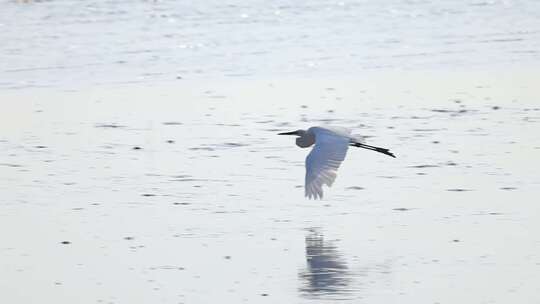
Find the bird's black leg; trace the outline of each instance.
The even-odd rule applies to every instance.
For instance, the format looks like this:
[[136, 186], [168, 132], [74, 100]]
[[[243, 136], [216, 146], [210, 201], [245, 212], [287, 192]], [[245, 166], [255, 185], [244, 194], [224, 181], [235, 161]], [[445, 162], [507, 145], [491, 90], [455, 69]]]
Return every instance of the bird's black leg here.
[[351, 142], [350, 145], [353, 146], [362, 148], [378, 152], [395, 158], [395, 155], [389, 151], [389, 149], [382, 148], [368, 145], [366, 144], [355, 142]]

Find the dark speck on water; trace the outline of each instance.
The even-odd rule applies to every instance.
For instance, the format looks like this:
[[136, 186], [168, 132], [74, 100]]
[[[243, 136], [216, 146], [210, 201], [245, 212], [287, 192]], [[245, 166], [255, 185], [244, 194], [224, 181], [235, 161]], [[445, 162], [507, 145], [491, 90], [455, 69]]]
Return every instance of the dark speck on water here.
[[183, 123], [181, 122], [172, 121], [168, 122], [163, 122], [163, 125], [183, 125]]
[[43, 145], [42, 145], [39, 145], [35, 146], [35, 148], [39, 149], [43, 149], [48, 147]]
[[62, 241], [61, 244], [68, 245], [66, 244], [71, 244], [71, 242], [69, 241]]
[[426, 128], [419, 128], [421, 129], [416, 128], [418, 129], [413, 129], [413, 131], [418, 132], [434, 132], [441, 131], [440, 129]]
[[229, 142], [227, 143], [226, 143], [223, 145], [230, 147], [239, 147], [246, 146], [246, 144], [239, 143]]
[[123, 238], [126, 240], [132, 240], [135, 238], [131, 236], [127, 236]]
[[156, 196], [156, 194], [146, 193], [140, 195], [146, 197], [151, 197]]
[[16, 164], [4, 163], [0, 163], [1, 166], [4, 166], [16, 168], [23, 167], [20, 165]]
[[356, 186], [352, 186], [350, 187], [345, 188], [348, 190], [362, 190], [366, 189], [364, 187]]
[[516, 190], [518, 188], [514, 187], [502, 187], [499, 189], [504, 190], [508, 190], [508, 191], [512, 190]]
[[131, 149], [135, 150], [141, 150], [142, 148], [138, 146], [136, 146]]
[[435, 168], [440, 166], [436, 165], [429, 165], [425, 164], [423, 165], [419, 165], [409, 166], [409, 168]]
[[199, 150], [210, 151], [214, 151], [214, 149], [210, 147], [191, 147], [193, 148], [189, 148], [189, 150], [193, 150], [194, 151]]
[[473, 191], [469, 189], [457, 188], [453, 188], [451, 189], [447, 189], [447, 191], [456, 192], [460, 192]]
[[400, 211], [408, 211], [412, 209], [401, 207], [399, 208], [394, 208], [391, 210]]
[[94, 127], [99, 128], [123, 128], [126, 126], [114, 124], [98, 124]]

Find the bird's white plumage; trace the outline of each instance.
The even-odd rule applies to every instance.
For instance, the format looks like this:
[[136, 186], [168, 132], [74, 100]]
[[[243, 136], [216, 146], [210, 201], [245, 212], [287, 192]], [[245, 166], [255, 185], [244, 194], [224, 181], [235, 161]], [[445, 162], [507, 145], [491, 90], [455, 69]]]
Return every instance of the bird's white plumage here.
[[330, 187], [333, 183], [337, 175], [337, 170], [345, 157], [350, 143], [350, 130], [343, 128], [332, 128], [312, 127], [306, 132], [314, 134], [315, 138], [315, 144], [312, 150], [309, 154], [306, 159], [305, 196], [311, 199], [323, 198], [323, 193], [322, 186], [325, 184]]
[[322, 185], [331, 186], [335, 180], [337, 175], [337, 171], [346, 155], [349, 145], [381, 153], [395, 158], [395, 155], [387, 149], [369, 145], [363, 143], [363, 137], [356, 135], [352, 135], [349, 129], [338, 127], [313, 127], [306, 130], [300, 129], [295, 131], [278, 133], [278, 135], [292, 135], [297, 136], [296, 141], [296, 145], [302, 148], [306, 148], [314, 146], [306, 159], [305, 196], [309, 198], [322, 199], [323, 195]]

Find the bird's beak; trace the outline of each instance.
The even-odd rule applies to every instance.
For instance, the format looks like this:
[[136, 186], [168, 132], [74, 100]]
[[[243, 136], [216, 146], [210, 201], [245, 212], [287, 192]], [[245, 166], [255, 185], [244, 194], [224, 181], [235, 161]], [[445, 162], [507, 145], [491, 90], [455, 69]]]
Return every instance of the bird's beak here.
[[278, 135], [298, 135], [298, 132], [296, 131], [290, 131], [292, 132], [288, 132], [278, 133]]

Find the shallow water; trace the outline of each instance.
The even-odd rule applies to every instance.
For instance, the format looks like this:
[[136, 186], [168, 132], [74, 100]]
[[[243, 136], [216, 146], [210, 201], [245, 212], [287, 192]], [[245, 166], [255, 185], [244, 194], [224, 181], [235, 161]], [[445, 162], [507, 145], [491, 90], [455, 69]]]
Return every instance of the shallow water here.
[[[454, 1], [444, 2], [415, 1], [353, 2], [267, 3], [207, 2], [188, 5], [173, 1], [132, 2], [111, 1], [95, 2], [47, 1], [23, 3], [4, 1], [0, 13], [1, 44], [0, 107], [5, 110], [0, 121], [0, 272], [0, 295], [8, 303], [239, 303], [479, 303], [540, 302], [537, 287], [540, 277], [539, 207], [540, 167], [535, 165], [540, 146], [540, 103], [538, 99], [538, 4], [534, 1]], [[304, 160], [308, 150], [295, 147], [292, 139], [275, 135], [279, 132], [327, 124], [349, 127], [373, 145], [391, 148], [397, 159], [351, 147], [335, 183], [320, 202], [303, 198]]]
[[[482, 302], [503, 303], [513, 300], [536, 301], [540, 267], [537, 196], [540, 184], [538, 167], [533, 165], [540, 146], [536, 132], [540, 122], [540, 109], [534, 101], [534, 78], [515, 91], [513, 83], [479, 77], [457, 80], [409, 75], [406, 83], [391, 82], [396, 92], [375, 92], [365, 80], [363, 89], [344, 81], [252, 82], [197, 84], [183, 87], [137, 88], [107, 88], [76, 92], [52, 92], [48, 90], [11, 91], [2, 93], [3, 106], [10, 105], [13, 115], [2, 122], [0, 188], [3, 194], [0, 212], [2, 271], [9, 280], [3, 280], [0, 289], [10, 302], [37, 302], [45, 299], [61, 303], [128, 302], [201, 303], [216, 302], [321, 302], [350, 301], [356, 303], [422, 302]], [[352, 128], [370, 143], [391, 148], [398, 159], [351, 148], [333, 188], [326, 189], [324, 201], [309, 201], [303, 198], [303, 161], [307, 152], [294, 146], [292, 139], [277, 136], [276, 132], [327, 122]], [[424, 86], [431, 80], [453, 85], [432, 92]], [[205, 93], [210, 87], [225, 98], [217, 100]], [[427, 99], [411, 98], [400, 85]], [[302, 96], [297, 99], [275, 98], [289, 94]], [[475, 88], [480, 80], [491, 88]], [[392, 104], [396, 93], [404, 103]], [[252, 93], [260, 97], [260, 103], [253, 103]], [[459, 95], [465, 89], [470, 96]]]

